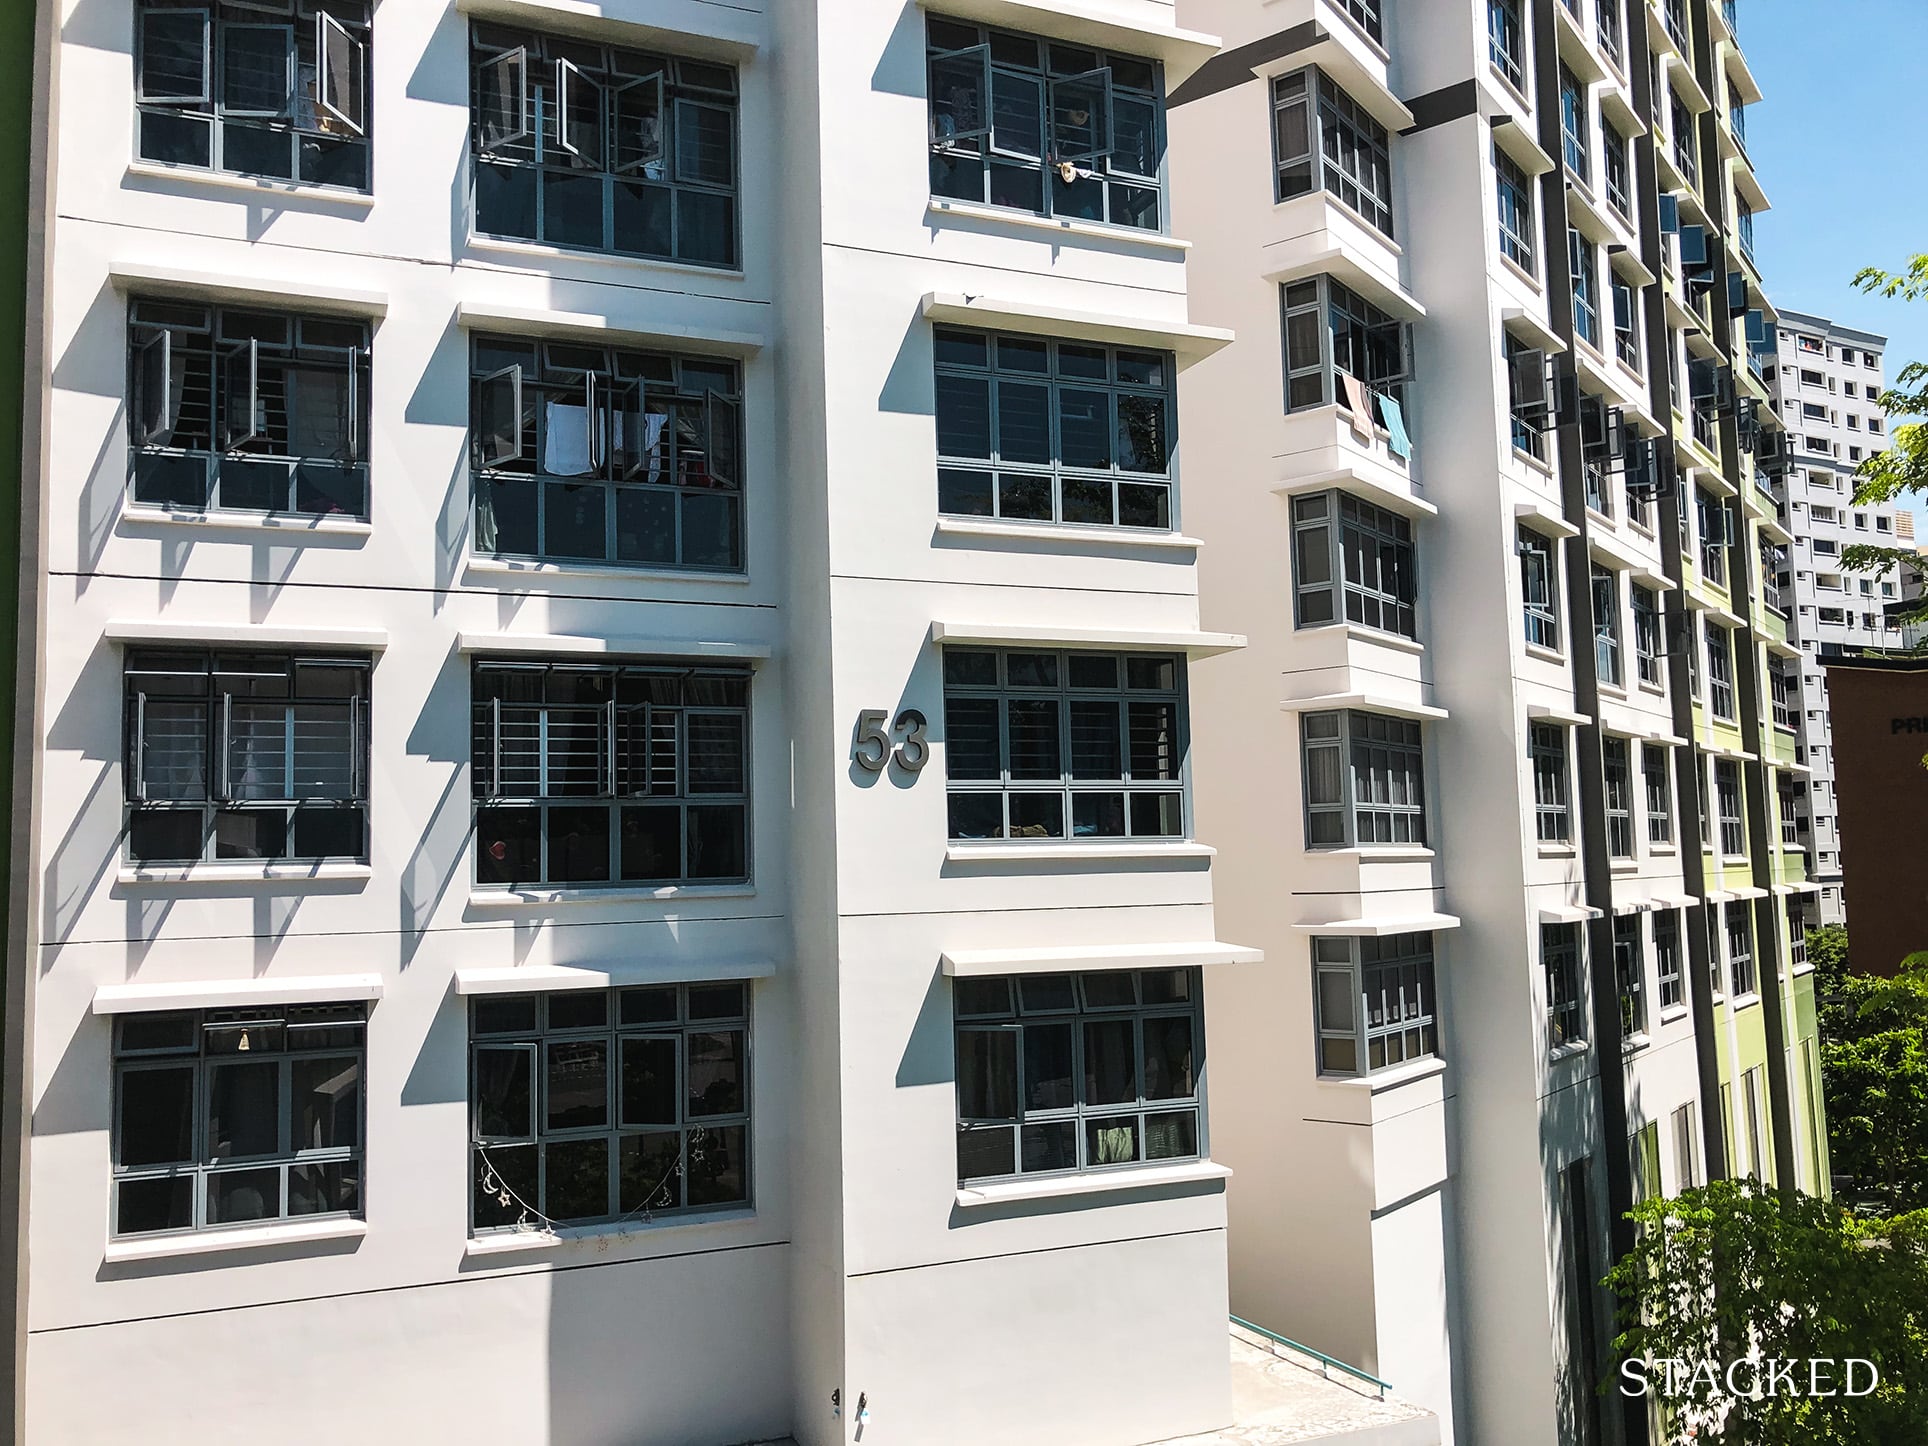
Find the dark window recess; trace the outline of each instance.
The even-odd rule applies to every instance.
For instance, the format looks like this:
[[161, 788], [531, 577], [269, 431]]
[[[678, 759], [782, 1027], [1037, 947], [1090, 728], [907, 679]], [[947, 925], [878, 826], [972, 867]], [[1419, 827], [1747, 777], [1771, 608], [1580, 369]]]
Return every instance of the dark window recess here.
[[1416, 581], [1412, 529], [1409, 519], [1343, 492], [1335, 491], [1293, 498], [1296, 618], [1299, 628], [1344, 621], [1410, 638], [1416, 638]]
[[539, 558], [557, 562], [609, 562], [647, 567], [731, 572], [743, 570], [743, 431], [739, 369], [728, 359], [630, 351], [584, 344], [479, 336], [471, 341], [471, 450], [474, 484], [474, 550], [478, 553]]
[[1170, 530], [1176, 443], [1173, 357], [1169, 353], [939, 328], [934, 335], [939, 512], [951, 515], [984, 516], [1016, 521]]
[[1386, 128], [1321, 70], [1311, 67], [1275, 79], [1272, 86], [1276, 199], [1283, 201], [1323, 189], [1389, 238], [1394, 235], [1389, 134]]
[[472, 26], [471, 125], [474, 226], [482, 234], [722, 268], [738, 264], [738, 86], [733, 67], [478, 24]]
[[740, 883], [749, 879], [749, 674], [747, 669], [492, 660], [473, 665], [471, 778], [475, 802], [476, 882], [485, 886]]
[[1200, 969], [957, 978], [953, 984], [957, 1118], [957, 1172], [960, 1183], [1096, 1170], [1199, 1158], [1204, 1152], [1201, 1087], [1205, 1048]]
[[1164, 654], [969, 650], [947, 647], [944, 658], [949, 837], [956, 840], [1048, 840], [1118, 838], [1179, 838], [1184, 836], [1184, 659]]
[[140, 1236], [363, 1213], [366, 1005], [356, 1002], [120, 1015], [114, 1025], [113, 1224], [116, 1237]]
[[484, 996], [470, 1001], [471, 1217], [473, 1232], [591, 1223], [742, 1205], [751, 1199], [750, 990], [743, 980], [602, 990]]
[[1051, 216], [1159, 231], [1165, 224], [1163, 167], [1165, 146], [1162, 67], [1158, 61], [1055, 42], [933, 15], [926, 20], [931, 194]]
[[1427, 833], [1421, 728], [1416, 721], [1354, 710], [1303, 714], [1300, 721], [1308, 849], [1386, 845], [1425, 846]]
[[291, 182], [367, 190], [370, 183], [370, 2], [364, 0], [231, 0], [227, 3], [180, 0], [136, 0], [135, 15], [136, 152], [141, 160]]
[[132, 500], [182, 510], [222, 509], [352, 517], [368, 516], [369, 328], [359, 319], [211, 307], [175, 301], [136, 299], [129, 303], [128, 417]]
[[364, 859], [367, 855], [368, 704], [370, 665], [366, 657], [138, 649], [129, 651], [123, 674], [128, 856], [138, 864], [184, 864], [207, 860], [311, 861]]

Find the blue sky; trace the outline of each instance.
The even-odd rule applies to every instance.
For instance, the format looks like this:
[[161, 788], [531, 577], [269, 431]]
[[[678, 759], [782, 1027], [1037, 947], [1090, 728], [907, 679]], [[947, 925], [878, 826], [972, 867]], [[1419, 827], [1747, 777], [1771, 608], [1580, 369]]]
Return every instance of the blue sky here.
[[1748, 150], [1774, 209], [1757, 220], [1757, 249], [1770, 295], [1778, 305], [1815, 313], [1892, 337], [1884, 377], [1891, 379], [1905, 361], [1928, 360], [1928, 302], [1909, 303], [1864, 296], [1849, 285], [1854, 272], [1866, 264], [1898, 271], [1911, 254], [1928, 252], [1928, 187], [1920, 178], [1921, 137], [1928, 134], [1928, 0], [1740, 0], [1739, 31], [1744, 51], [1767, 99], [1748, 113]]

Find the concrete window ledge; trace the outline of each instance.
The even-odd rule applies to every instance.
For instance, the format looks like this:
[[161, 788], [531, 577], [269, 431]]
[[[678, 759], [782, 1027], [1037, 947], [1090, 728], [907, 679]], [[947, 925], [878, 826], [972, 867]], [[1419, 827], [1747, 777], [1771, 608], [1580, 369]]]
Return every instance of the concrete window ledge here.
[[614, 887], [604, 888], [476, 889], [468, 895], [470, 908], [509, 910], [519, 908], [610, 904], [656, 903], [754, 897], [757, 891], [755, 884], [727, 884], [723, 885], [672, 885], [636, 888]]
[[243, 885], [250, 884], [269, 884], [279, 887], [306, 882], [318, 883], [363, 882], [373, 879], [372, 866], [363, 864], [256, 864], [207, 863], [170, 867], [123, 866], [117, 872], [117, 884], [136, 886], [159, 886], [210, 883]]
[[360, 1219], [332, 1219], [203, 1232], [191, 1235], [173, 1235], [112, 1241], [105, 1248], [104, 1259], [107, 1264], [116, 1264], [356, 1239], [367, 1235], [367, 1223]]
[[1190, 860], [1215, 857], [1216, 849], [1209, 845], [1187, 842], [1126, 842], [1115, 843], [1048, 842], [1044, 843], [1002, 842], [979, 844], [953, 844], [946, 848], [946, 861], [953, 863], [1015, 863], [1076, 862], [1131, 859], [1158, 861]]
[[1208, 1159], [1169, 1166], [1118, 1170], [1079, 1176], [1053, 1176], [960, 1188], [955, 1195], [957, 1207], [966, 1208], [1187, 1184], [1231, 1178], [1232, 1170]]
[[650, 1220], [639, 1219], [555, 1230], [504, 1230], [470, 1238], [465, 1244], [464, 1255], [469, 1258], [514, 1257], [568, 1249], [574, 1247], [600, 1250], [667, 1229], [685, 1230], [705, 1226], [724, 1226], [742, 1224], [758, 1218], [753, 1208], [729, 1208], [695, 1215], [679, 1215]]

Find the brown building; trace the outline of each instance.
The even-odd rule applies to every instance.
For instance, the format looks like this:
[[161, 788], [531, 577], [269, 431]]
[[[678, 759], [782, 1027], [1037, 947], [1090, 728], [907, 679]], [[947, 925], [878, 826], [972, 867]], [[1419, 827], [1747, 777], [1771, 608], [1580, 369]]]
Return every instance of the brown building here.
[[1834, 747], [1845, 886], [1853, 902], [1852, 955], [1856, 967], [1863, 972], [1893, 974], [1906, 954], [1928, 949], [1928, 654], [1868, 653], [1824, 659]]

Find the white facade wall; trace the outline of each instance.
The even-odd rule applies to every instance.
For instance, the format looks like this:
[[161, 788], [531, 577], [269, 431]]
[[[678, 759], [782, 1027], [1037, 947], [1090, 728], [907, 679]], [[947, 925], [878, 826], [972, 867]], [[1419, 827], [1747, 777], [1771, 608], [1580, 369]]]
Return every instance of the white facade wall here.
[[[131, 6], [66, 4], [57, 61], [54, 263], [46, 306], [54, 387], [47, 479], [38, 884], [26, 1413], [30, 1440], [195, 1440], [270, 1408], [301, 1441], [360, 1434], [566, 1442], [853, 1440], [866, 1399], [865, 1441], [1151, 1441], [1228, 1422], [1224, 1169], [1202, 1163], [964, 1203], [957, 1186], [948, 950], [1134, 947], [1214, 939], [1210, 849], [1191, 842], [1124, 850], [947, 848], [939, 626], [1184, 639], [1198, 632], [1195, 546], [936, 528], [930, 294], [986, 299], [1033, 324], [1191, 349], [1183, 241], [929, 206], [923, 11], [882, 0], [804, 7], [478, 0], [465, 7], [385, 4], [374, 21], [372, 191], [362, 198], [133, 165]], [[678, 977], [751, 960], [775, 966], [752, 990], [752, 1203], [705, 1217], [506, 1239], [469, 1237], [467, 1006], [456, 971], [582, 966]], [[468, 672], [473, 653], [574, 644], [625, 653], [752, 657], [752, 885], [492, 894], [473, 885]], [[378, 974], [368, 1030], [365, 1218], [301, 1240], [283, 1230], [110, 1245], [110, 1021], [91, 1010], [100, 987]], [[747, 568], [735, 577], [492, 563], [469, 537], [468, 329], [592, 338], [737, 356], [744, 373]], [[741, 269], [722, 272], [475, 239], [467, 222], [470, 13], [739, 66]], [[122, 863], [121, 636], [273, 645], [360, 638], [372, 647], [370, 858], [365, 868], [137, 871]], [[284, 304], [372, 318], [371, 515], [366, 523], [148, 514], [126, 500], [126, 302], [131, 293]], [[1173, 81], [1208, 50], [1157, 0], [1110, 0], [1072, 22], [1044, 7], [1001, 7], [1001, 21], [1168, 57]], [[918, 708], [932, 721], [929, 766], [870, 775], [849, 761], [857, 714]]]

